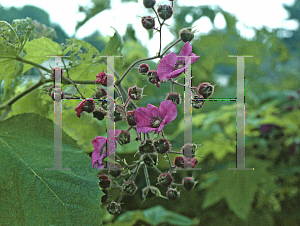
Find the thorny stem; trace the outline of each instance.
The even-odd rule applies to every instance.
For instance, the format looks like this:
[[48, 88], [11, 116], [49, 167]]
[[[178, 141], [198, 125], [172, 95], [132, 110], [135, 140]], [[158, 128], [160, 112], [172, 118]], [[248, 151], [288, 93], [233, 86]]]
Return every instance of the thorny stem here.
[[147, 167], [144, 163], [144, 173], [146, 181], [147, 186], [150, 186], [149, 174], [148, 173]]

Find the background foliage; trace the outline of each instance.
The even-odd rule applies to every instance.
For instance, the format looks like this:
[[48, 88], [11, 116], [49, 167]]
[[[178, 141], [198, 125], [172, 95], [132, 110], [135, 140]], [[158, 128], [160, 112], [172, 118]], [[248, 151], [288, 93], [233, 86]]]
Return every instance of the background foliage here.
[[[172, 18], [176, 25], [168, 27], [174, 36], [170, 43], [178, 39], [178, 30], [190, 26], [201, 17], [206, 16], [213, 22], [217, 12], [224, 16], [227, 27], [222, 30], [215, 29], [206, 35], [198, 36], [192, 42], [193, 52], [202, 57], [193, 65], [193, 87], [202, 82], [215, 83], [221, 75], [229, 80], [228, 85], [216, 85], [213, 98], [236, 98], [236, 59], [227, 55], [254, 55], [245, 61], [246, 139], [246, 168], [255, 168], [255, 171], [230, 171], [226, 169], [235, 167], [236, 106], [234, 102], [206, 102], [201, 110], [193, 109], [193, 141], [198, 144], [197, 154], [205, 158], [198, 158], [200, 171], [194, 171], [195, 178], [199, 180], [199, 184], [189, 192], [182, 189], [180, 199], [173, 201], [156, 198], [142, 203], [141, 189], [147, 185], [141, 172], [137, 177], [136, 182], [139, 189], [135, 195], [123, 198], [122, 213], [119, 217], [107, 214], [105, 205], [101, 205], [102, 213], [99, 208], [102, 192], [97, 186], [96, 170], [91, 168], [89, 156], [82, 154], [93, 151], [92, 139], [97, 136], [106, 136], [106, 122], [97, 120], [84, 112], [79, 120], [74, 110], [79, 101], [68, 101], [63, 103], [63, 140], [64, 144], [63, 148], [70, 157], [63, 157], [63, 167], [69, 167], [73, 170], [59, 172], [43, 170], [52, 159], [53, 141], [53, 102], [41, 87], [31, 92], [13, 104], [12, 108], [6, 119], [0, 122], [1, 175], [4, 184], [0, 186], [1, 194], [0, 208], [10, 217], [0, 219], [3, 224], [7, 222], [20, 226], [22, 222], [31, 222], [36, 214], [36, 225], [45, 223], [41, 219], [47, 219], [53, 213], [32, 213], [32, 208], [54, 201], [57, 207], [52, 211], [70, 213], [66, 219], [56, 218], [65, 222], [80, 222], [93, 212], [96, 217], [89, 222], [102, 220], [104, 225], [279, 225], [300, 225], [299, 192], [299, 164], [300, 96], [296, 91], [300, 85], [299, 66], [299, 29], [289, 37], [281, 38], [280, 33], [287, 32], [280, 28], [269, 32], [265, 27], [256, 31], [256, 35], [251, 41], [241, 37], [236, 29], [237, 18], [219, 8], [213, 10], [210, 6], [178, 7], [174, 1], [177, 12]], [[70, 56], [68, 70], [72, 80], [94, 80], [97, 73], [106, 69], [106, 65], [98, 59], [98, 55], [115, 54], [118, 50], [125, 58], [115, 60], [115, 70], [120, 76], [135, 60], [149, 56], [147, 48], [140, 43], [132, 26], [128, 25], [126, 33], [122, 38], [116, 30], [113, 37], [104, 37], [97, 32], [83, 40], [77, 40], [64, 34], [62, 29], [49, 23], [49, 17], [44, 11], [34, 7], [29, 10], [28, 5], [18, 12], [12, 7], [9, 12], [0, 13], [1, 19], [11, 24], [18, 32], [19, 41], [7, 25], [1, 23], [1, 31], [9, 41], [0, 36], [0, 105], [33, 84], [32, 75], [38, 75], [38, 71], [30, 65], [22, 63], [10, 57], [18, 56], [38, 64], [48, 59], [40, 56], [62, 54]], [[135, 84], [141, 87], [147, 85], [144, 91], [145, 98], [135, 102], [139, 106], [145, 106], [149, 103], [158, 106], [165, 98], [170, 89], [169, 83], [161, 84], [160, 89], [150, 83], [133, 68], [122, 84], [126, 89]], [[173, 151], [179, 151], [183, 144], [183, 102], [178, 108], [178, 117], [165, 128], [165, 134], [170, 141]], [[86, 18], [77, 25], [77, 29], [95, 15], [110, 7], [110, 1], [100, 1], [94, 0], [94, 8], [79, 6], [79, 12], [86, 12]], [[138, 158], [133, 156], [139, 144], [133, 140], [130, 145], [118, 146], [117, 152], [130, 163]], [[91, 206], [74, 207], [76, 203], [69, 203], [69, 197], [63, 197], [70, 193], [70, 187]], [[285, 8], [289, 11], [291, 19], [300, 19], [300, 1], [296, 0], [294, 6]], [[80, 85], [79, 87], [86, 97], [92, 97], [94, 85]], [[180, 184], [183, 177], [192, 175], [192, 171], [181, 171], [174, 174], [175, 182]], [[167, 170], [169, 166], [165, 159], [159, 156], [158, 165], [161, 171]], [[151, 185], [156, 183], [157, 173], [149, 169]], [[259, 126], [268, 124], [274, 125], [268, 133], [261, 131]], [[117, 129], [127, 129], [127, 123], [123, 121], [115, 124]], [[75, 92], [74, 86], [64, 85], [63, 92]], [[181, 94], [182, 100], [184, 93], [182, 87], [175, 86], [175, 91]], [[151, 70], [156, 70], [157, 64], [148, 60]], [[192, 15], [193, 20], [189, 23], [184, 20], [187, 14]], [[179, 53], [184, 43], [179, 43], [174, 52]], [[31, 81], [25, 85], [19, 86], [26, 77]], [[44, 29], [37, 30], [38, 24], [31, 20], [37, 20]], [[14, 20], [21, 13], [23, 20]], [[131, 131], [132, 141], [137, 135]], [[32, 139], [19, 139], [22, 135]], [[162, 188], [160, 193], [165, 194], [166, 189]], [[41, 140], [32, 142], [33, 137]], [[21, 216], [14, 222], [14, 216]], [[54, 27], [56, 38], [53, 32], [50, 27]], [[13, 197], [10, 202], [6, 197]], [[176, 155], [171, 154], [172, 161]], [[54, 178], [62, 178], [61, 182]], [[160, 94], [153, 98], [154, 93]], [[183, 77], [179, 82], [183, 83]]]

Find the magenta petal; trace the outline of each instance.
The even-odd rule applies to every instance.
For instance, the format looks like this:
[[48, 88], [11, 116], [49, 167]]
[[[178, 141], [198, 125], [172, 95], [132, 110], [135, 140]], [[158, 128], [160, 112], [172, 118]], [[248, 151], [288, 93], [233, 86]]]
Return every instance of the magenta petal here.
[[165, 124], [167, 124], [174, 120], [177, 116], [177, 110], [176, 105], [170, 100], [165, 101], [161, 102], [159, 109], [159, 116], [163, 118], [166, 118], [164, 117], [168, 116], [166, 119]]
[[172, 52], [163, 57], [158, 66], [156, 72], [157, 70], [157, 76], [158, 76], [160, 80], [166, 79], [166, 76], [171, 73], [174, 69], [174, 66], [175, 64], [178, 60], [176, 56], [178, 56], [173, 52]]
[[97, 163], [100, 156], [100, 149], [99, 151], [96, 149], [95, 148], [92, 154], [91, 159], [92, 167], [95, 168], [96, 163]]
[[[191, 59], [192, 63], [196, 62], [197, 61], [199, 57], [192, 57]], [[191, 56], [198, 56], [194, 53], [191, 53]]]
[[97, 164], [97, 169], [100, 170], [104, 168], [106, 166], [102, 164], [97, 163], [99, 164]]
[[150, 111], [152, 115], [152, 117], [160, 115], [159, 114], [159, 110], [156, 106], [149, 104], [146, 106], [148, 107], [148, 111]]
[[150, 127], [150, 123], [152, 118], [152, 116], [151, 112], [147, 109], [143, 107], [139, 107], [134, 110], [134, 117], [135, 123], [136, 123], [138, 127]]
[[137, 131], [136, 129], [137, 133], [151, 133], [151, 132], [156, 130], [158, 128], [153, 128], [149, 126], [150, 127], [137, 127]]
[[182, 69], [178, 69], [174, 71], [168, 75], [168, 79], [172, 78], [176, 78], [177, 77], [183, 72], [184, 72], [185, 68], [180, 68]]
[[94, 138], [92, 142], [93, 146], [97, 151], [98, 149], [100, 154], [100, 151], [104, 144], [106, 144], [107, 140], [107, 138], [99, 136], [98, 136]]
[[189, 42], [186, 42], [183, 47], [179, 55], [180, 56], [189, 56], [192, 52], [192, 47]]

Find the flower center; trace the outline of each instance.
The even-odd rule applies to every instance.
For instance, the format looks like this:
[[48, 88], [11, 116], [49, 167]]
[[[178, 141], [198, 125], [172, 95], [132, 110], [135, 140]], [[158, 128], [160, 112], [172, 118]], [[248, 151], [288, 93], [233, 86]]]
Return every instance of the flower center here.
[[154, 116], [151, 121], [151, 127], [154, 128], [158, 128], [160, 125], [162, 121], [162, 118], [158, 116]]
[[180, 60], [176, 62], [174, 66], [174, 68], [175, 70], [180, 69], [185, 67], [185, 62], [182, 60]]

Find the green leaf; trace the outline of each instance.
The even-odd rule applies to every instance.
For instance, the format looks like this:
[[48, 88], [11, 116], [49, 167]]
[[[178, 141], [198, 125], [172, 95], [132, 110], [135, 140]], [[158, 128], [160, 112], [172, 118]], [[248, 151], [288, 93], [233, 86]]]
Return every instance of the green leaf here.
[[71, 170], [45, 170], [45, 168], [54, 168], [54, 126], [52, 121], [38, 114], [32, 113], [26, 113], [11, 117], [0, 123], [0, 147], [1, 151], [0, 166], [1, 164], [0, 175], [1, 180], [0, 189], [0, 209], [1, 213], [0, 222], [1, 225], [101, 225], [102, 213], [100, 208], [102, 192], [97, 183], [96, 170], [91, 167], [91, 161], [89, 157], [81, 151], [75, 141], [62, 130], [62, 164], [63, 168], [71, 168]]
[[[24, 59], [32, 62], [38, 64], [40, 64], [52, 58], [50, 57], [46, 57], [46, 55], [62, 55], [61, 46], [57, 43], [48, 38], [42, 37], [41, 38], [30, 41], [25, 44], [24, 49], [26, 53], [26, 55]], [[25, 64], [22, 73], [24, 73], [35, 66], [29, 64]]]
[[257, 186], [261, 183], [268, 184], [267, 187], [271, 190], [275, 188], [273, 179], [266, 169], [267, 169], [269, 163], [265, 161], [259, 160], [252, 158], [248, 158], [246, 160], [250, 167], [254, 167], [254, 171], [250, 170], [235, 170], [229, 171], [227, 167], [223, 170], [219, 172], [219, 179], [214, 186], [210, 187], [203, 203], [202, 208], [206, 209], [219, 201], [224, 198], [227, 202], [230, 209], [240, 218], [245, 220], [251, 208], [251, 205], [253, 201], [255, 192], [259, 187]]
[[121, 54], [121, 51], [123, 47], [123, 42], [122, 38], [118, 32], [114, 27], [110, 27], [112, 28], [116, 31], [115, 32], [113, 36], [110, 39], [104, 50], [103, 55], [104, 56], [111, 55], [115, 56]]
[[171, 211], [166, 210], [165, 208], [159, 205], [153, 207], [148, 209], [142, 210], [129, 211], [121, 215], [117, 218], [119, 225], [133, 225], [139, 220], [145, 221], [154, 226], [159, 225], [163, 223], [167, 223], [170, 225], [190, 226], [199, 224], [199, 220], [195, 219], [193, 220], [187, 217]]

